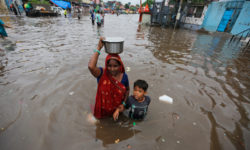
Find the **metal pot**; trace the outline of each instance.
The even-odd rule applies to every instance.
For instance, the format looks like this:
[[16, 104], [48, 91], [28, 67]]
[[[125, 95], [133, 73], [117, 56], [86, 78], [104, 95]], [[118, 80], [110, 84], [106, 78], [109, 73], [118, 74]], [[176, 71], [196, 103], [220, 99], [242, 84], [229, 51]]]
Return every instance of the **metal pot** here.
[[120, 37], [106, 37], [104, 41], [103, 39], [104, 46], [105, 48], [105, 52], [111, 54], [119, 54], [123, 52], [124, 39]]

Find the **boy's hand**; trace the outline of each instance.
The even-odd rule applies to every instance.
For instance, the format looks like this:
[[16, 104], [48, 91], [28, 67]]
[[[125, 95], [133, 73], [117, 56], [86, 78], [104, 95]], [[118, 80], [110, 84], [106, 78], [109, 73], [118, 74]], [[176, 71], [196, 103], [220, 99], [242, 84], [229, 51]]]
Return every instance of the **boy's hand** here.
[[113, 114], [113, 119], [116, 121], [118, 119], [119, 113], [119, 109], [116, 109], [114, 113]]

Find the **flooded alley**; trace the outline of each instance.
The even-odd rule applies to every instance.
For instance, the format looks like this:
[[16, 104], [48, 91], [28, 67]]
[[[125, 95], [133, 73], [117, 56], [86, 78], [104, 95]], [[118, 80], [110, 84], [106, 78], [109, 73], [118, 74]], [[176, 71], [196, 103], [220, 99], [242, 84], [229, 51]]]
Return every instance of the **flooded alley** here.
[[[4, 22], [13, 27], [6, 29], [9, 37], [4, 40], [0, 39], [0, 150], [75, 150], [106, 149], [113, 150], [117, 149], [154, 150], [245, 150], [250, 149], [250, 78], [250, 52], [241, 50], [239, 42], [229, 42], [231, 35], [226, 33], [209, 33], [180, 29], [174, 30], [170, 28], [152, 27], [138, 24], [139, 15], [114, 15], [106, 14], [104, 25], [99, 28], [91, 23], [90, 16], [82, 16], [80, 20], [74, 17], [53, 17], [35, 18], [8, 16], [0, 16]], [[125, 39], [123, 52], [121, 56], [128, 74], [130, 85], [130, 94], [132, 94], [133, 82], [138, 79], [145, 79], [149, 84], [148, 94], [151, 98], [151, 102], [146, 119], [142, 121], [135, 121], [122, 116], [116, 121], [110, 118], [100, 120], [95, 124], [89, 121], [89, 116], [92, 112], [95, 101], [97, 82], [88, 69], [88, 62], [96, 47], [100, 36], [111, 37], [121, 37]], [[161, 95], [167, 95], [173, 98], [173, 104], [165, 103], [158, 100]], [[106, 54], [103, 48], [97, 65], [104, 67]]]

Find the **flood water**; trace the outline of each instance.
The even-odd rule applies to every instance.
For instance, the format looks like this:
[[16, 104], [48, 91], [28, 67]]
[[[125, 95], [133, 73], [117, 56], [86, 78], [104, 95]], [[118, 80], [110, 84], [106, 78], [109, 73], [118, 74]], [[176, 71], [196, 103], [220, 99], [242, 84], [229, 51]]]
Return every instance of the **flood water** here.
[[[11, 29], [7, 29], [9, 37], [5, 40], [0, 39], [0, 150], [55, 150], [68, 149], [72, 150], [107, 149], [178, 150], [184, 149], [193, 150], [245, 150], [250, 149], [250, 89], [250, 53], [240, 49], [240, 43], [229, 43], [231, 35], [224, 33], [204, 33], [182, 29], [174, 30], [170, 28], [152, 27], [138, 24], [139, 15], [106, 15], [104, 27], [98, 28], [92, 25], [89, 16], [82, 16], [81, 21], [71, 17], [67, 18], [61, 17], [45, 18], [9, 17], [0, 17], [5, 23], [11, 25]], [[138, 79], [145, 79], [149, 84], [148, 94], [152, 99], [146, 119], [142, 121], [135, 121], [122, 116], [116, 122], [109, 118], [100, 120], [97, 124], [91, 123], [88, 118], [92, 111], [95, 100], [97, 85], [96, 79], [90, 74], [87, 65], [100, 36], [117, 36], [125, 38], [124, 51], [121, 56], [128, 73], [132, 95], [133, 82]], [[173, 98], [173, 104], [166, 103], [158, 100], [161, 95], [167, 95]], [[103, 67], [106, 54], [103, 50], [97, 65]]]

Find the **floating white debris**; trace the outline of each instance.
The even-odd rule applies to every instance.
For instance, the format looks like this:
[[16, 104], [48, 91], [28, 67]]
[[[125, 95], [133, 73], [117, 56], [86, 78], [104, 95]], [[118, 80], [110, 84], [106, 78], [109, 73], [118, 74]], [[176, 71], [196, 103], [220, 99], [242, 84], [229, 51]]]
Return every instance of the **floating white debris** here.
[[173, 103], [173, 99], [170, 97], [166, 95], [162, 95], [164, 96], [160, 96], [159, 99], [161, 101], [162, 101], [172, 104]]
[[69, 95], [73, 95], [74, 93], [72, 90], [69, 94]]
[[130, 67], [126, 67], [126, 72], [128, 72], [132, 69]]
[[94, 124], [98, 121], [97, 120], [90, 112], [87, 116], [87, 121], [92, 124]]

